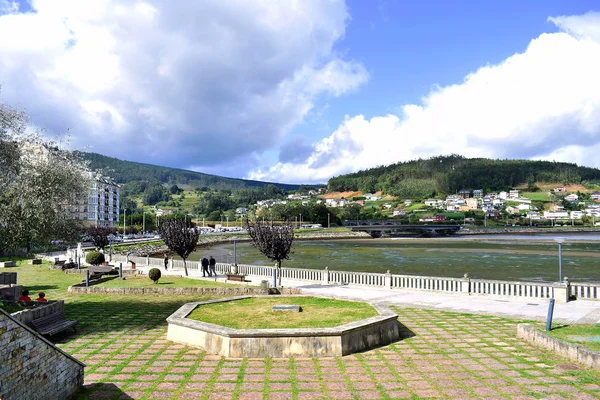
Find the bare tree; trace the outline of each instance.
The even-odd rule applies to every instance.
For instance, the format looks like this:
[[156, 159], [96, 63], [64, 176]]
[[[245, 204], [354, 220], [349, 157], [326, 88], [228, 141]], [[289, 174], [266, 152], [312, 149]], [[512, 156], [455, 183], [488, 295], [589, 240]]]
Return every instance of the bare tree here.
[[86, 230], [86, 234], [90, 237], [91, 242], [93, 243], [95, 247], [104, 250], [109, 244], [109, 240], [108, 236], [115, 233], [115, 228], [103, 227], [91, 227]]
[[186, 226], [185, 220], [171, 218], [173, 219], [168, 219], [162, 220], [159, 228], [159, 232], [163, 240], [169, 249], [179, 255], [183, 259], [185, 275], [188, 276], [186, 261], [188, 257], [194, 250], [197, 244], [199, 236], [199, 232], [197, 228], [191, 228]]
[[259, 220], [253, 223], [246, 218], [246, 224], [249, 235], [252, 239], [253, 245], [264, 255], [270, 259], [277, 262], [278, 285], [281, 286], [281, 264], [284, 259], [289, 259], [294, 238], [294, 232], [291, 220], [287, 220], [282, 223], [278, 224], [272, 221], [266, 220], [264, 223]]

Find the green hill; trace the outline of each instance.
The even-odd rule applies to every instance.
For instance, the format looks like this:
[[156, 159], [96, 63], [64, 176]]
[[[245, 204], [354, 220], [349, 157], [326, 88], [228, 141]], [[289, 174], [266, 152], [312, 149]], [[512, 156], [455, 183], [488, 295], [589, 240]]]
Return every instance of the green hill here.
[[487, 191], [496, 191], [505, 190], [525, 184], [531, 192], [536, 189], [536, 183], [550, 183], [596, 185], [600, 184], [600, 169], [583, 167], [571, 163], [523, 160], [497, 160], [482, 158], [466, 158], [459, 155], [449, 155], [409, 161], [370, 169], [331, 178], [328, 182], [328, 191], [355, 191], [370, 192], [381, 191], [386, 194], [403, 197], [425, 197], [455, 193], [463, 189], [483, 189]]
[[100, 170], [103, 174], [112, 178], [118, 183], [123, 184], [136, 181], [144, 181], [150, 184], [176, 185], [189, 188], [202, 187], [207, 187], [215, 189], [225, 189], [232, 190], [248, 188], [255, 188], [272, 185], [285, 191], [298, 190], [300, 185], [287, 184], [230, 178], [186, 170], [122, 160], [95, 153], [79, 152], [80, 156], [89, 162], [90, 170]]

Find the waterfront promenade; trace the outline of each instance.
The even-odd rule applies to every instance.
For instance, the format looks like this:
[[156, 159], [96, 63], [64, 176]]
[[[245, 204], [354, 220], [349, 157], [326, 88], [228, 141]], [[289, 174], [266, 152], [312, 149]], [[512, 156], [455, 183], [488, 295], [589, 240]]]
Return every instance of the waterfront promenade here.
[[[401, 307], [415, 307], [457, 312], [503, 316], [536, 321], [546, 320], [549, 301], [545, 299], [529, 299], [509, 297], [477, 295], [468, 295], [460, 293], [443, 293], [432, 291], [377, 288], [354, 285], [322, 285], [304, 281], [284, 278], [281, 285], [285, 286], [302, 288], [303, 294], [386, 304]], [[557, 302], [554, 307], [553, 320], [558, 323], [600, 323], [600, 301], [577, 300], [561, 304]], [[262, 280], [268, 280], [272, 286], [272, 279], [267, 279], [263, 276], [246, 275], [246, 279], [251, 282], [243, 283], [258, 286]], [[189, 269], [190, 277], [196, 279], [214, 279], [216, 278], [202, 278], [202, 271], [195, 269]], [[183, 275], [183, 269], [165, 270], [161, 267], [161, 273], [169, 275]], [[151, 267], [142, 266], [138, 268], [146, 273]], [[215, 279], [225, 282], [225, 275], [220, 275]]]

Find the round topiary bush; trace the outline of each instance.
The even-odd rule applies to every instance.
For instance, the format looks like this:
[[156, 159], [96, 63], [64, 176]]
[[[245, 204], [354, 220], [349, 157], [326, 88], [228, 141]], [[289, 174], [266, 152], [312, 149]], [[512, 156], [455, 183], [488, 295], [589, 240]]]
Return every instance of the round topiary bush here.
[[157, 268], [153, 268], [149, 270], [149, 278], [156, 283], [157, 283], [161, 276], [161, 271]]
[[99, 265], [105, 262], [105, 259], [104, 254], [96, 251], [91, 251], [86, 254], [86, 261], [88, 264], [95, 265]]

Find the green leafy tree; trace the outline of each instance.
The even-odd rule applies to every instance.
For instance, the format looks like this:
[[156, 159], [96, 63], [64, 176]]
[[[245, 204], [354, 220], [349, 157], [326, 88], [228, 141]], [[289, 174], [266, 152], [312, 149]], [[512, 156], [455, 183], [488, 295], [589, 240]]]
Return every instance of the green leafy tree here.
[[28, 253], [33, 247], [49, 245], [52, 240], [61, 240], [71, 243], [77, 239], [81, 231], [81, 224], [70, 217], [69, 210], [77, 199], [86, 198], [89, 186], [85, 164], [71, 151], [59, 149], [54, 141], [45, 139], [40, 133], [26, 133], [27, 118], [25, 114], [0, 103], [0, 180], [0, 252], [15, 252], [24, 247]]

